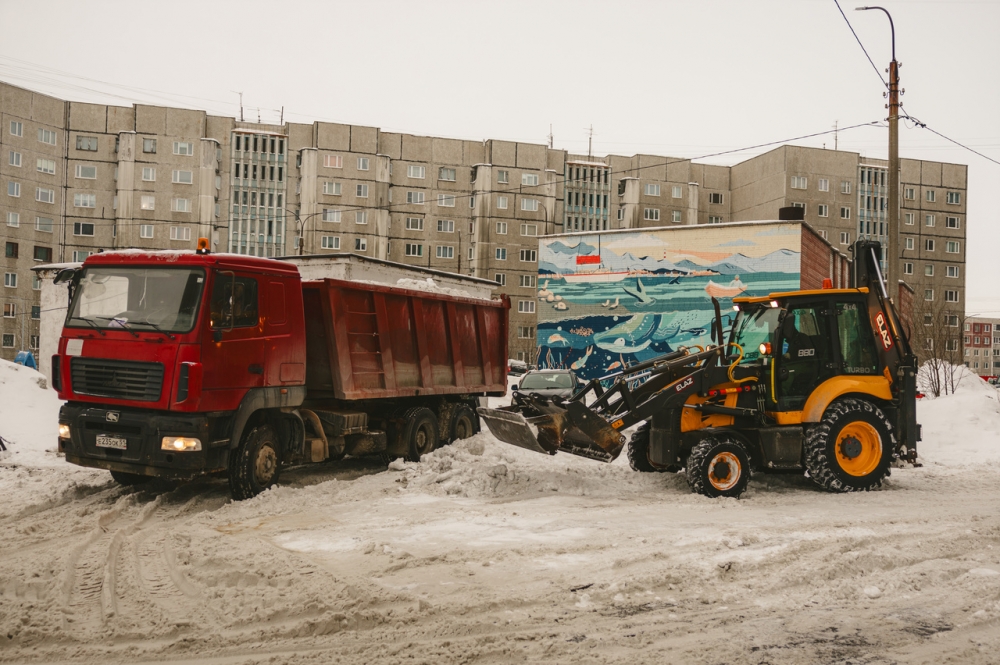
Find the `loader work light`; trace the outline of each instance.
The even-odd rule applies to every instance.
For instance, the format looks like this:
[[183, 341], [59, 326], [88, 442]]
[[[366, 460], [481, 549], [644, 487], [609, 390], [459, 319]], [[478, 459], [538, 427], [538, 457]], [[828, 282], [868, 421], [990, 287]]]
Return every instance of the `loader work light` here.
[[201, 441], [196, 438], [180, 437], [174, 437], [168, 436], [162, 438], [161, 445], [161, 449], [175, 452], [202, 451]]
[[770, 356], [772, 351], [772, 347], [770, 343], [765, 343], [759, 344], [759, 351], [761, 355]]
[[71, 439], [71, 432], [69, 424], [59, 424], [59, 430], [58, 437], [61, 439]]

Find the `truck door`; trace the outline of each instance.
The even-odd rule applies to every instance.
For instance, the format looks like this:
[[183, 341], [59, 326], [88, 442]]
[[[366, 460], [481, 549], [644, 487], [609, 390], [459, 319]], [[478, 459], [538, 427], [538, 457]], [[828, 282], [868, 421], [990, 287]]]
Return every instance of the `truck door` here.
[[207, 408], [235, 408], [248, 388], [264, 386], [265, 344], [263, 325], [260, 314], [262, 300], [258, 279], [253, 276], [231, 271], [220, 270], [215, 273], [210, 302], [210, 326], [202, 352], [202, 360], [204, 369], [203, 388], [206, 398], [215, 397]]
[[834, 375], [829, 317], [825, 303], [789, 307], [781, 324], [776, 359], [778, 411], [800, 411], [812, 391], [824, 380]]

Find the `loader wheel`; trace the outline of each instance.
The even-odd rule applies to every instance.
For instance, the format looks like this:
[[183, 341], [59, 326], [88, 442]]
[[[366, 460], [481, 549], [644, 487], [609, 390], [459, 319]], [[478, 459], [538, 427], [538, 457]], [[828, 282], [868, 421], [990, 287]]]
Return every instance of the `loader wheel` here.
[[720, 496], [738, 498], [746, 489], [751, 477], [750, 459], [746, 449], [735, 439], [724, 437], [704, 439], [693, 447], [687, 462], [687, 479], [692, 491], [710, 497]]
[[804, 445], [805, 464], [812, 480], [827, 490], [836, 492], [867, 491], [881, 486], [883, 480], [890, 475], [890, 467], [896, 444], [888, 419], [878, 407], [866, 400], [851, 398], [842, 398], [829, 405], [820, 423], [808, 430]]
[[123, 486], [134, 486], [146, 484], [152, 480], [152, 476], [147, 476], [111, 470], [110, 473], [114, 481]]
[[676, 472], [680, 470], [676, 465], [660, 466], [654, 465], [649, 459], [650, 423], [645, 422], [633, 433], [629, 442], [627, 453], [630, 465], [634, 471], [643, 472]]
[[279, 442], [270, 425], [259, 425], [245, 435], [241, 443], [235, 450], [231, 451], [228, 472], [231, 495], [236, 501], [251, 498], [277, 483], [280, 470]]
[[407, 445], [407, 461], [418, 462], [422, 456], [433, 451], [438, 439], [438, 422], [434, 412], [427, 408], [420, 407], [407, 410], [403, 417], [407, 421], [402, 434]]
[[457, 407], [452, 418], [452, 428], [450, 441], [456, 441], [469, 438], [479, 431], [479, 419], [472, 409], [467, 406], [462, 405]]

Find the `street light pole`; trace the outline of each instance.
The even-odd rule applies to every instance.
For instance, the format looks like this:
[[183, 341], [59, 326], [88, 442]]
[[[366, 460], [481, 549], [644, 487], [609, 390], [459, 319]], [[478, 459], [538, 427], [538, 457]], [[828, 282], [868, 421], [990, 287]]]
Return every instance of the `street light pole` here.
[[889, 66], [889, 90], [888, 94], [889, 124], [889, 183], [888, 192], [889, 206], [887, 226], [886, 261], [886, 287], [891, 299], [898, 299], [899, 260], [899, 216], [900, 198], [899, 185], [900, 169], [898, 149], [899, 76], [898, 72], [899, 64], [896, 59], [894, 25], [890, 14], [885, 8], [877, 6], [856, 7], [857, 11], [870, 10], [879, 10], [885, 13], [890, 23], [892, 43], [892, 59]]

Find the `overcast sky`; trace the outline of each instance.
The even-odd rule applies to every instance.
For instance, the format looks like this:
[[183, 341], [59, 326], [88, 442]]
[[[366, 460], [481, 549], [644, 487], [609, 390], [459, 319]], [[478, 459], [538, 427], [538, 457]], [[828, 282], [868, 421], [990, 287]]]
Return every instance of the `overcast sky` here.
[[[278, 122], [282, 106], [286, 122], [322, 120], [376, 126], [384, 130], [471, 139], [491, 138], [546, 143], [551, 125], [555, 147], [585, 154], [591, 125], [594, 155], [649, 153], [730, 165], [771, 148], [759, 148], [713, 158], [715, 153], [775, 142], [834, 148], [834, 134], [792, 141], [796, 137], [885, 120], [882, 77], [892, 54], [889, 24], [882, 11], [854, 12], [861, 3], [841, 0], [841, 6], [878, 69], [872, 67], [833, 0], [690, 0], [686, 2], [505, 2], [348, 2], [177, 0], [155, 2], [0, 0], [0, 79], [66, 99], [124, 105], [136, 102], [191, 107], [238, 118], [241, 91], [246, 119]], [[894, 19], [904, 111], [946, 136], [1000, 162], [1000, 0], [884, 0]], [[1000, 195], [1000, 166], [907, 121], [900, 126], [900, 156], [969, 165], [967, 282], [968, 312], [1000, 315], [1000, 212], [992, 196]], [[887, 159], [886, 127], [847, 128], [836, 137], [840, 149]]]

